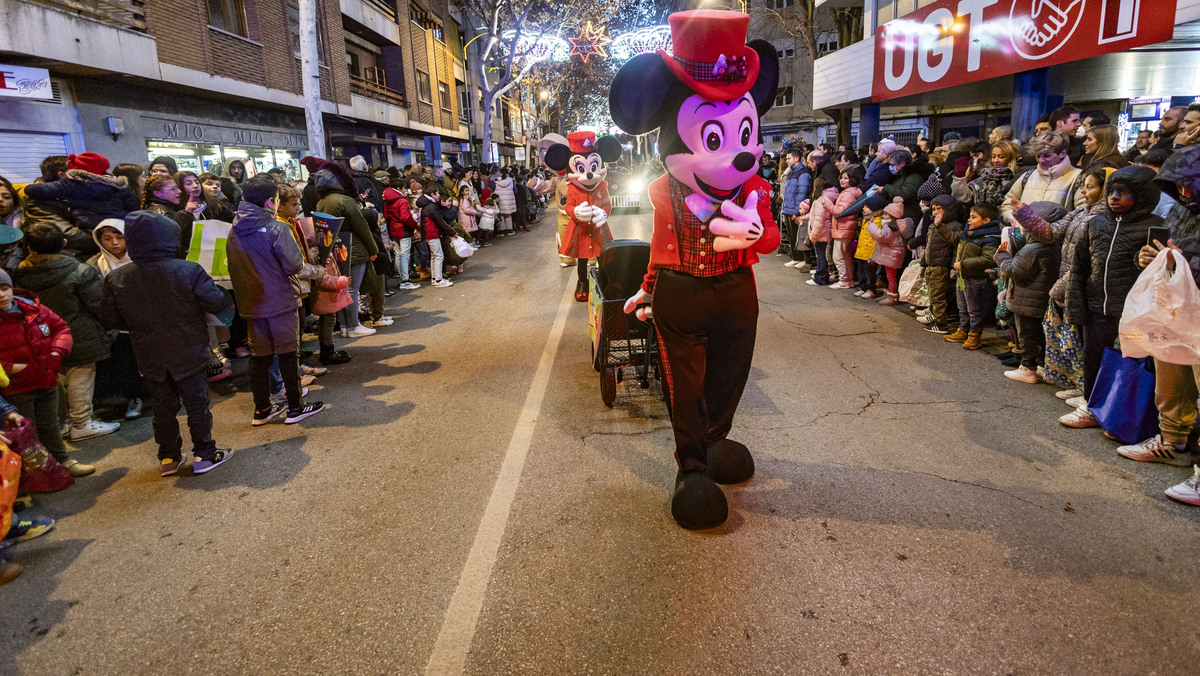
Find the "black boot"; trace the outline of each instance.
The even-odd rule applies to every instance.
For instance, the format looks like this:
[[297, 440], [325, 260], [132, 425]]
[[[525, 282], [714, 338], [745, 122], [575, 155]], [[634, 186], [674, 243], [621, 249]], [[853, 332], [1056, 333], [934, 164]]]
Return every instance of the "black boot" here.
[[589, 289], [588, 282], [584, 281], [578, 281], [574, 296], [575, 300], [581, 302], [587, 302], [589, 294]]
[[727, 439], [722, 439], [710, 445], [707, 451], [707, 468], [704, 474], [716, 483], [726, 485], [743, 483], [753, 477], [755, 469], [753, 458], [746, 446], [738, 442]]
[[319, 360], [324, 365], [330, 365], [343, 364], [350, 361], [351, 357], [347, 352], [343, 351], [335, 350], [332, 345], [322, 345]]
[[677, 476], [671, 507], [672, 516], [681, 527], [691, 530], [702, 530], [715, 527], [725, 522], [728, 515], [728, 507], [726, 499], [720, 487], [700, 471], [680, 472]]

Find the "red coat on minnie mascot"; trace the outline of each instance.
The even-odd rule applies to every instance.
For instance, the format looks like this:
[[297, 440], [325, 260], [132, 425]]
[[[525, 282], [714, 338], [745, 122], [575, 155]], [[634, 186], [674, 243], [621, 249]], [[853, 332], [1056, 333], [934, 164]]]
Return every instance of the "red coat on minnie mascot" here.
[[605, 178], [607, 174], [605, 163], [620, 159], [621, 147], [619, 141], [610, 135], [597, 138], [593, 132], [573, 132], [568, 135], [568, 145], [554, 144], [547, 149], [544, 160], [547, 166], [556, 171], [563, 172], [569, 184], [565, 209], [568, 220], [560, 247], [560, 256], [577, 259], [578, 280], [575, 295], [576, 301], [586, 301], [588, 297], [586, 269], [588, 259], [598, 256], [603, 245], [613, 239], [606, 221], [612, 208]]
[[754, 461], [747, 447], [726, 437], [749, 374], [755, 342], [758, 302], [751, 264], [776, 248], [781, 238], [770, 211], [769, 185], [755, 174], [763, 151], [758, 119], [772, 106], [779, 74], [775, 48], [763, 40], [745, 44], [749, 15], [735, 12], [701, 10], [675, 13], [669, 17], [673, 51], [639, 55], [627, 62], [615, 76], [610, 93], [610, 114], [619, 127], [636, 135], [659, 128], [659, 147], [668, 173], [648, 186], [654, 214], [650, 264], [641, 289], [626, 305], [626, 311], [642, 313], [650, 305], [660, 339], [670, 395], [678, 472], [671, 507], [676, 522], [686, 529], [706, 529], [724, 523], [729, 509], [720, 484], [739, 484], [754, 476]]

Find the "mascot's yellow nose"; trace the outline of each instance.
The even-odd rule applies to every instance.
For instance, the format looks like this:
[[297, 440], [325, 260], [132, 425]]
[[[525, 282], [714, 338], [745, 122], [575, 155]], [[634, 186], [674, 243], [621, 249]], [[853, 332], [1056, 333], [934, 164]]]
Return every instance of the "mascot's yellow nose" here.
[[754, 166], [756, 162], [756, 159], [754, 155], [748, 152], [741, 152], [736, 155], [732, 163], [735, 169], [743, 172], [748, 170]]

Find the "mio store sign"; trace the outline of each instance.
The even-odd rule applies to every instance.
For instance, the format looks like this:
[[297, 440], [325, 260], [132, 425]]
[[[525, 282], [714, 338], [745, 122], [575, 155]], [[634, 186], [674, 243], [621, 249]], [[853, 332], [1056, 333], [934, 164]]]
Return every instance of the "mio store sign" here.
[[1174, 28], [1177, 0], [940, 0], [888, 23], [878, 30], [875, 39], [872, 99], [876, 102], [982, 80], [1171, 40]]

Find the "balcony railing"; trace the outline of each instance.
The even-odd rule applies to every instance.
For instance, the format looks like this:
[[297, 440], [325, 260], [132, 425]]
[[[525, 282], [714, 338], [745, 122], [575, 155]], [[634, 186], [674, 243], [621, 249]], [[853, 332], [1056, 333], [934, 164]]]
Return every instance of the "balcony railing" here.
[[146, 32], [144, 0], [24, 0], [29, 3], [51, 7], [95, 21], [113, 26]]
[[393, 22], [397, 22], [397, 13], [395, 0], [364, 0], [365, 4], [377, 10], [382, 13]]
[[401, 107], [407, 107], [407, 101], [404, 93], [387, 87], [363, 78], [350, 74], [350, 80], [351, 92]]

